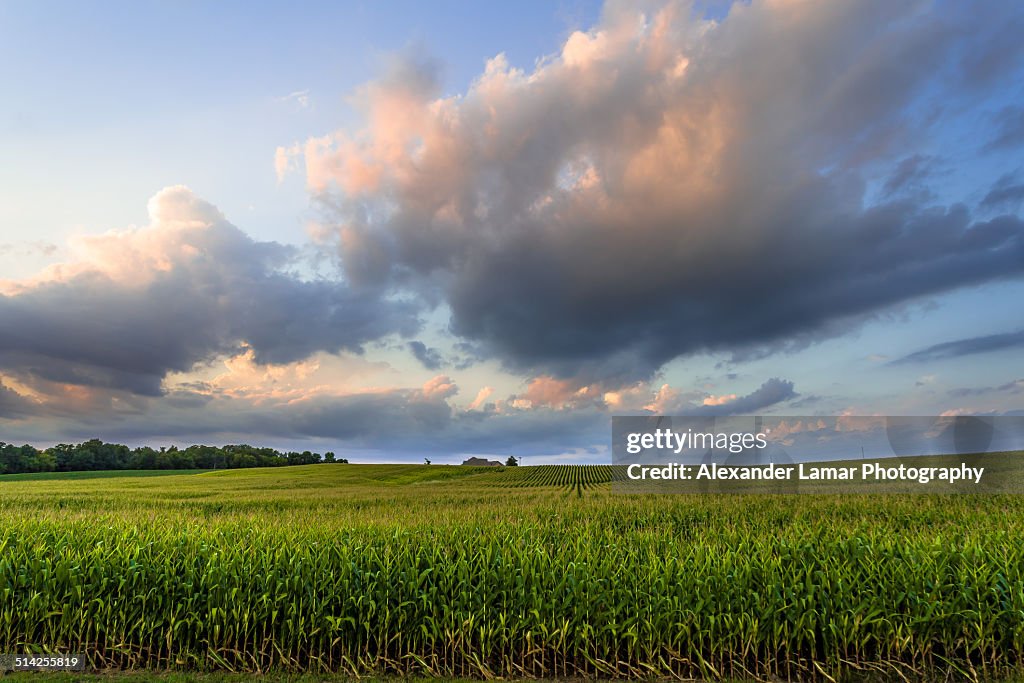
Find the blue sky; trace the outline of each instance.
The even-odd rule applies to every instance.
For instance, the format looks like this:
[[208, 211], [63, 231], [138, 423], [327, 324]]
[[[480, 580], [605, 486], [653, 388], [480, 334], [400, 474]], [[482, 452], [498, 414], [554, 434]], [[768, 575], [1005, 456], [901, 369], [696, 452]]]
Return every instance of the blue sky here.
[[[184, 183], [203, 196], [216, 196], [218, 206], [246, 224], [245, 231], [262, 239], [299, 243], [309, 200], [301, 181], [278, 187], [272, 161], [276, 146], [358, 121], [345, 98], [359, 85], [375, 77], [394, 54], [421, 50], [439, 62], [446, 92], [464, 90], [490, 56], [503, 51], [513, 63], [529, 68], [537, 57], [554, 52], [570, 31], [593, 24], [601, 7], [592, 2], [494, 4], [475, 6], [464, 3], [326, 3], [306, 5], [301, 11], [274, 3], [130, 2], [104, 3], [7, 3], [0, 7], [0, 71], [7, 93], [0, 134], [7, 158], [19, 162], [4, 164], [0, 218], [8, 235], [28, 234], [58, 243], [74, 230], [97, 231], [146, 222], [145, 199], [165, 186]], [[58, 191], [62, 202], [47, 201]]]
[[459, 461], [465, 454], [525, 454], [535, 461], [607, 460], [611, 414], [675, 413], [864, 414], [1008, 414], [1024, 408], [1022, 201], [1024, 197], [1024, 53], [1016, 40], [1024, 15], [1014, 4], [870, 3], [846, 7], [785, 2], [651, 3], [323, 3], [294, 8], [264, 3], [7, 3], [0, 6], [0, 150], [0, 440], [45, 444], [96, 437], [136, 444], [248, 442], [349, 453], [357, 460]]

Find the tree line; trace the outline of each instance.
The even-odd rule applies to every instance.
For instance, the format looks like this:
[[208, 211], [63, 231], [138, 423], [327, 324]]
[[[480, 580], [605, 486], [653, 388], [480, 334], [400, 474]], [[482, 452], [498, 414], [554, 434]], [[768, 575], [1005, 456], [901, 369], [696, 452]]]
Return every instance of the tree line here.
[[61, 444], [41, 450], [27, 444], [18, 446], [0, 441], [0, 474], [105, 470], [222, 469], [303, 465], [322, 463], [348, 463], [346, 458], [337, 458], [333, 452], [319, 453], [309, 451], [297, 452], [280, 452], [271, 448], [261, 448], [243, 444], [221, 446], [193, 445], [183, 449], [174, 446], [157, 449], [145, 446], [132, 449], [125, 445], [103, 442], [97, 438], [78, 444]]

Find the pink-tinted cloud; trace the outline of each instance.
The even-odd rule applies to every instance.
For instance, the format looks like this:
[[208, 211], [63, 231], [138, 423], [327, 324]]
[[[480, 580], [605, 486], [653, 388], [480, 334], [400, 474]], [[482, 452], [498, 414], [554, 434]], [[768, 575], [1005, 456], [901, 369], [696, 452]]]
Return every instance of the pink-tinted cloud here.
[[923, 153], [932, 131], [913, 112], [935, 106], [930, 88], [958, 68], [956, 58], [984, 39], [985, 29], [971, 13], [956, 17], [908, 3], [735, 3], [721, 21], [697, 19], [690, 4], [668, 2], [608, 4], [598, 26], [569, 35], [559, 51], [523, 71], [497, 54], [463, 94], [440, 97], [435, 66], [424, 60], [399, 60], [388, 74], [355, 93], [366, 125], [309, 139], [304, 148], [308, 184], [331, 207], [337, 251], [351, 282], [411, 288], [449, 306], [452, 331], [525, 375], [575, 379], [585, 385], [648, 380], [667, 360], [705, 350], [728, 350], [740, 356], [797, 348], [848, 329], [879, 310], [950, 289], [1019, 275], [1024, 229], [1018, 217], [977, 223], [963, 205], [936, 207], [910, 196], [871, 205], [866, 189], [872, 181], [884, 183], [902, 162]]

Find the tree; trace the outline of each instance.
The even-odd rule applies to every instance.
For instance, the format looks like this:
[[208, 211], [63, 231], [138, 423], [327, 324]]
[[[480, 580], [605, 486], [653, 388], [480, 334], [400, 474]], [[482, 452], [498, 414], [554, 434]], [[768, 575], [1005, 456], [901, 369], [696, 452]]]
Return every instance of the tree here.
[[55, 460], [52, 455], [44, 451], [40, 451], [30, 445], [26, 444], [20, 447], [0, 442], [0, 473], [23, 473], [51, 471], [55, 469]]
[[133, 453], [133, 458], [132, 469], [156, 469], [159, 457], [159, 453], [151, 447], [137, 447]]
[[332, 451], [325, 452], [323, 462], [326, 463], [336, 463], [336, 458], [335, 453]]
[[518, 463], [517, 459], [513, 456], [509, 456], [505, 463], [506, 466], [518, 466], [519, 463]]
[[331, 451], [324, 460], [319, 453], [310, 451], [282, 453], [272, 448], [246, 445], [228, 445], [221, 447], [198, 444], [192, 445], [182, 450], [176, 446], [153, 448], [144, 445], [133, 449], [121, 444], [106, 443], [99, 439], [93, 439], [77, 444], [59, 444], [42, 452], [28, 444], [19, 447], [0, 441], [0, 474], [30, 472], [142, 469], [208, 469], [266, 467], [288, 465], [306, 465], [321, 462], [348, 463], [347, 459], [338, 457]]

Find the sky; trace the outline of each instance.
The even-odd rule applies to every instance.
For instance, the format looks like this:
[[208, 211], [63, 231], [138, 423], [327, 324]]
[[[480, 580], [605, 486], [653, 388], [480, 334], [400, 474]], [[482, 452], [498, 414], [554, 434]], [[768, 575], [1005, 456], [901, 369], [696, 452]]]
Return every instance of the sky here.
[[281, 4], [228, 2], [0, 2], [0, 441], [46, 446], [95, 438], [135, 445], [245, 444], [335, 452], [355, 462], [458, 462], [470, 455], [525, 457], [525, 462], [610, 462], [611, 415], [1020, 415], [1024, 405], [1024, 43], [1024, 6], [1003, 2], [608, 2], [309, 2], [299, 11]]

